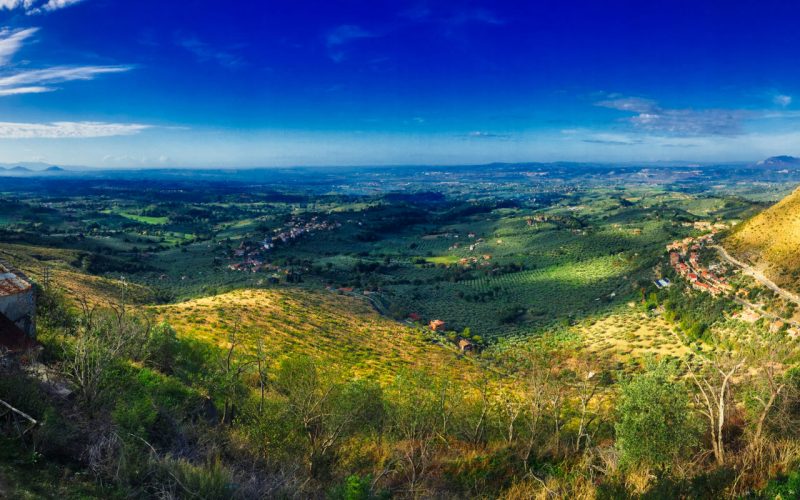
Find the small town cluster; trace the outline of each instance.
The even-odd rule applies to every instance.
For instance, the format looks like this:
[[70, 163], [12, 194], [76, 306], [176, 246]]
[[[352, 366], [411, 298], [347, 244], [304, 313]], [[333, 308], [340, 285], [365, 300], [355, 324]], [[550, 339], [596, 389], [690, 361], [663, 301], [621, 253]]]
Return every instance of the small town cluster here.
[[[725, 264], [717, 260], [705, 266], [701, 261], [700, 255], [703, 250], [715, 244], [714, 237], [723, 227], [706, 223], [694, 223], [695, 229], [711, 231], [699, 237], [689, 237], [672, 242], [666, 246], [669, 256], [670, 265], [678, 275], [684, 279], [693, 289], [708, 293], [714, 296], [728, 296], [744, 307], [731, 316], [747, 323], [753, 323], [763, 318], [768, 319], [768, 327], [771, 332], [776, 332], [784, 328], [788, 336], [792, 338], [800, 337], [800, 324], [768, 312], [764, 308], [764, 304], [752, 303], [748, 298], [748, 288], [735, 289], [729, 282], [728, 277], [736, 267], [731, 264]], [[660, 278], [653, 283], [659, 288], [669, 287], [671, 283], [667, 278]]]
[[228, 269], [235, 271], [255, 272], [262, 271], [280, 271], [280, 268], [271, 264], [265, 264], [264, 255], [272, 250], [279, 244], [288, 244], [303, 236], [316, 232], [333, 230], [342, 226], [339, 222], [320, 221], [315, 215], [309, 221], [299, 218], [292, 218], [284, 227], [276, 229], [274, 236], [267, 236], [260, 242], [242, 241], [237, 249], [233, 250], [233, 258], [239, 261], [229, 264]]
[[[670, 259], [670, 264], [676, 273], [688, 281], [694, 289], [710, 293], [715, 296], [733, 291], [731, 287], [723, 273], [725, 269], [718, 263], [712, 264], [707, 267], [702, 264], [699, 259], [699, 253], [703, 247], [713, 244], [714, 232], [695, 238], [689, 237], [670, 243], [667, 247]], [[669, 281], [660, 280], [655, 283], [659, 288], [669, 284]]]

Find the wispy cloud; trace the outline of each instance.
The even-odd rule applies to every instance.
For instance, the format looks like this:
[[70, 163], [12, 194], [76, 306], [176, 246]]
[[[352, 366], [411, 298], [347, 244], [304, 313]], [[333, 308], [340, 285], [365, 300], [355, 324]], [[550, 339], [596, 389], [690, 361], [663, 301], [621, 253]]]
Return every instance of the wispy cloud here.
[[751, 117], [753, 113], [743, 110], [709, 109], [704, 110], [663, 108], [654, 100], [638, 97], [615, 97], [594, 103], [598, 106], [636, 114], [626, 120], [636, 128], [647, 132], [683, 136], [729, 136], [742, 134], [742, 123], [746, 118]]
[[457, 12], [451, 17], [446, 20], [450, 25], [460, 25], [473, 22], [476, 23], [494, 25], [501, 25], [505, 24], [505, 21], [499, 18], [490, 10], [481, 8], [472, 8], [468, 9], [464, 9]]
[[511, 134], [506, 134], [496, 133], [484, 131], [473, 131], [466, 134], [467, 137], [472, 138], [482, 138], [486, 139], [499, 138], [509, 138]]
[[0, 96], [5, 96], [27, 94], [33, 94], [51, 92], [57, 89], [52, 87], [36, 86], [29, 86], [25, 87], [0, 88]]
[[399, 17], [416, 22], [428, 22], [452, 26], [458, 26], [472, 23], [494, 25], [505, 25], [506, 21], [497, 16], [493, 11], [483, 8], [462, 8], [442, 12], [441, 10], [436, 12], [424, 4], [410, 8], [399, 13]]
[[783, 94], [776, 94], [773, 98], [773, 103], [779, 106], [784, 107], [789, 106], [792, 102], [792, 96], [787, 95]]
[[31, 15], [55, 11], [74, 5], [84, 0], [0, 0], [0, 10], [23, 10], [26, 14]]
[[[44, 68], [19, 70], [9, 69], [0, 72], [0, 97], [4, 96], [50, 92], [57, 89], [49, 85], [72, 81], [91, 80], [100, 75], [130, 71], [133, 67], [128, 65], [102, 66], [93, 65], [87, 66], [70, 66], [64, 65]], [[21, 49], [25, 42], [38, 32], [38, 27], [21, 29], [0, 28], [0, 67], [7, 66], [16, 53]], [[53, 4], [52, 9], [70, 4], [67, 0], [55, 3], [51, 0], [42, 7]], [[0, 8], [7, 8], [16, 4], [10, 0], [0, 0]]]
[[20, 86], [51, 84], [73, 81], [83, 80], [84, 81], [93, 79], [99, 75], [106, 74], [127, 72], [131, 70], [133, 66], [60, 66], [48, 68], [22, 71], [0, 77], [0, 88], [8, 88]]
[[22, 48], [24, 41], [34, 35], [38, 30], [38, 28], [15, 29], [3, 28], [0, 31], [0, 66], [8, 64], [14, 55]]
[[144, 124], [130, 124], [95, 122], [68, 122], [32, 123], [0, 122], [0, 139], [28, 139], [51, 138], [90, 138], [133, 135], [152, 127]]
[[12, 10], [20, 8], [26, 8], [24, 9], [32, 8], [34, 3], [33, 1], [25, 0], [0, 0], [0, 10]]
[[639, 113], [645, 113], [655, 111], [658, 107], [656, 101], [649, 99], [637, 97], [615, 97], [613, 98], [604, 100], [594, 103], [598, 106], [624, 111], [629, 111]]
[[632, 146], [642, 144], [642, 141], [630, 140], [618, 140], [610, 139], [592, 138], [582, 139], [581, 143], [582, 142], [592, 144], [606, 145], [615, 146]]
[[378, 35], [359, 26], [349, 24], [345, 24], [337, 27], [329, 32], [326, 36], [325, 41], [329, 56], [334, 62], [340, 62], [346, 59], [346, 53], [345, 46], [358, 39], [373, 38], [378, 36]]
[[48, 0], [41, 8], [42, 10], [47, 11], [51, 11], [61, 9], [78, 3], [84, 0]]
[[179, 37], [176, 44], [195, 55], [196, 59], [201, 62], [213, 61], [227, 68], [235, 68], [244, 65], [244, 59], [239, 55], [227, 49], [219, 49], [201, 40], [194, 36]]
[[432, 14], [431, 10], [428, 6], [424, 5], [418, 5], [402, 11], [399, 14], [400, 17], [411, 20], [416, 21], [428, 20]]

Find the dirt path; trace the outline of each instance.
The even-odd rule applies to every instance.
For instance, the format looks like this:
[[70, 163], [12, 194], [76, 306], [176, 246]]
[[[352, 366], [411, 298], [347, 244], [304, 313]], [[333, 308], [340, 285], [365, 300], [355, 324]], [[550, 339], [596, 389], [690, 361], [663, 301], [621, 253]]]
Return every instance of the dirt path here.
[[800, 296], [799, 296], [780, 287], [767, 277], [760, 271], [747, 264], [740, 261], [731, 256], [722, 246], [714, 245], [712, 247], [727, 261], [735, 265], [741, 269], [744, 274], [752, 277], [770, 289], [788, 300], [800, 305]]

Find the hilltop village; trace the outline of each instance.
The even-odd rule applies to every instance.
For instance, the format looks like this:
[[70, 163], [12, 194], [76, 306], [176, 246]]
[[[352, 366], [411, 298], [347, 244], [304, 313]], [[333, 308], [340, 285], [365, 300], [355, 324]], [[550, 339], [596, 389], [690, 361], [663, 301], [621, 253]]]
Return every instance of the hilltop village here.
[[670, 264], [677, 274], [687, 280], [694, 289], [710, 293], [714, 296], [730, 292], [732, 288], [724, 274], [727, 270], [719, 263], [715, 263], [705, 266], [700, 262], [699, 251], [713, 244], [714, 232], [696, 238], [688, 237], [670, 244], [666, 247], [669, 254]]
[[[683, 238], [666, 245], [671, 269], [693, 289], [710, 294], [715, 297], [726, 297], [741, 306], [741, 310], [734, 312], [731, 317], [749, 323], [753, 323], [764, 319], [770, 332], [785, 331], [790, 338], [800, 337], [800, 323], [793, 319], [794, 304], [789, 302], [789, 314], [776, 310], [775, 302], [782, 303], [777, 295], [757, 281], [745, 276], [739, 266], [723, 257], [722, 249], [714, 239], [721, 230], [727, 229], [726, 225], [712, 225], [708, 223], [695, 223], [695, 229], [711, 231], [700, 236]], [[668, 278], [661, 278], [654, 282], [657, 288], [666, 288], [672, 284]]]

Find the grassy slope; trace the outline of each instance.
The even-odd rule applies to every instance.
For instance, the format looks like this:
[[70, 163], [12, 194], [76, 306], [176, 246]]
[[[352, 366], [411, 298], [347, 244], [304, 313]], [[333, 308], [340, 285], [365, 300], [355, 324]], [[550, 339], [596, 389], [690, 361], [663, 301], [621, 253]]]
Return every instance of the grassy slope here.
[[262, 337], [265, 349], [275, 362], [288, 353], [304, 353], [324, 363], [350, 369], [358, 376], [368, 376], [387, 381], [403, 368], [419, 367], [436, 372], [449, 372], [455, 376], [468, 379], [478, 376], [480, 369], [472, 359], [461, 356], [453, 349], [425, 341], [417, 330], [380, 316], [364, 301], [354, 297], [293, 288], [289, 289], [243, 290], [156, 308], [160, 317], [170, 322], [181, 336], [209, 341], [223, 347], [228, 347], [228, 336], [237, 322], [245, 348], [252, 349], [257, 339]]
[[[354, 371], [356, 375], [375, 376], [387, 381], [402, 367], [421, 367], [435, 371], [448, 370], [457, 376], [474, 377], [481, 371], [472, 359], [463, 359], [455, 349], [428, 342], [414, 329], [381, 316], [364, 300], [323, 291], [315, 292], [297, 288], [281, 288], [264, 290], [242, 290], [153, 308], [159, 316], [173, 324], [181, 335], [227, 347], [229, 333], [238, 319], [245, 348], [252, 348], [258, 336], [264, 339], [265, 349], [275, 361], [287, 353], [304, 353], [325, 363], [331, 363]], [[51, 283], [64, 290], [66, 297], [75, 301], [84, 296], [92, 303], [117, 303], [122, 294], [118, 281], [90, 275], [69, 265], [76, 257], [75, 251], [0, 243], [0, 258], [8, 260], [41, 284], [46, 264], [51, 270]], [[128, 298], [146, 295], [146, 291], [135, 285], [128, 284]]]
[[739, 258], [750, 262], [764, 269], [765, 273], [778, 284], [797, 290], [800, 283], [800, 254], [797, 250], [800, 246], [800, 188], [775, 205], [759, 214], [737, 227], [733, 233], [725, 240], [724, 245], [731, 253]]
[[[97, 303], [103, 305], [118, 302], [122, 296], [121, 285], [119, 281], [91, 275], [73, 267], [70, 263], [76, 260], [78, 252], [71, 250], [58, 249], [36, 246], [0, 243], [0, 257], [18, 268], [39, 284], [43, 284], [45, 268], [49, 268], [51, 284], [64, 291], [68, 299], [76, 302], [84, 297], [92, 304]], [[133, 284], [128, 284], [127, 295], [130, 300], [136, 301], [146, 297], [148, 293], [146, 289]]]

